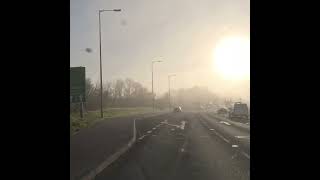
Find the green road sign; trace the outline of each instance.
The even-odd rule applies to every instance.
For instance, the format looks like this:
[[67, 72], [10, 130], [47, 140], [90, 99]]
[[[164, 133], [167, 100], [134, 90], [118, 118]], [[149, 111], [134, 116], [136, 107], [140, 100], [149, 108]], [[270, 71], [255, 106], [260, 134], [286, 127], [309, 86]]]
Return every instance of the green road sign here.
[[71, 67], [70, 70], [70, 102], [74, 103], [81, 102], [85, 102], [85, 86], [86, 82], [85, 77], [85, 67]]

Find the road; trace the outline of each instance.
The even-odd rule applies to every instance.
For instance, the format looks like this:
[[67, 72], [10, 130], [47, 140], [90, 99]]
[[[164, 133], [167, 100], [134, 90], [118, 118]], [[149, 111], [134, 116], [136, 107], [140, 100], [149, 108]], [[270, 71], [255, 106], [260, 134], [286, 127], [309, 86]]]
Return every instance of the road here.
[[249, 156], [250, 152], [250, 129], [245, 129], [233, 123], [229, 120], [227, 121], [216, 118], [213, 116], [209, 116], [205, 113], [201, 113], [199, 119], [200, 117], [203, 121], [204, 125], [208, 127], [208, 129], [214, 129], [217, 135], [220, 136], [221, 133], [225, 139], [226, 137], [228, 143], [235, 144], [239, 145], [244, 152], [245, 156]]
[[[247, 134], [228, 125], [222, 124], [216, 120], [205, 119], [200, 113], [183, 112], [181, 113], [172, 113], [165, 117], [152, 118], [152, 120], [144, 119], [136, 122], [136, 126], [138, 134], [136, 144], [123, 156], [110, 166], [101, 172], [95, 179], [104, 180], [110, 179], [117, 180], [127, 179], [130, 180], [177, 180], [181, 179], [186, 180], [196, 179], [203, 180], [250, 180], [250, 156], [243, 155], [244, 149], [235, 141], [228, 139], [239, 135], [249, 136], [248, 131]], [[250, 144], [251, 141], [245, 141]]]
[[[98, 122], [92, 127], [84, 129], [70, 138], [70, 179], [78, 179], [96, 167], [128, 143], [132, 137], [133, 131], [133, 120], [138, 118], [142, 119], [145, 118], [149, 120], [149, 121], [143, 125], [152, 125], [152, 122], [166, 117], [166, 114], [156, 113], [156, 116], [151, 115], [147, 114], [141, 115], [136, 115], [128, 117], [122, 117], [114, 118]], [[143, 127], [142, 125], [139, 127]]]

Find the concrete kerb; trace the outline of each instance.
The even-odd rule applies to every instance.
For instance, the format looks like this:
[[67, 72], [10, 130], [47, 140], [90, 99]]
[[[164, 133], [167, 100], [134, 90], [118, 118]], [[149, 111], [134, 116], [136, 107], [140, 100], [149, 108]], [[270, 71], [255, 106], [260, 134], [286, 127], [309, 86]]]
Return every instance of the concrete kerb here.
[[122, 155], [126, 152], [133, 146], [136, 141], [136, 125], [135, 123], [136, 119], [134, 119], [133, 126], [133, 136], [131, 140], [123, 147], [117, 151], [117, 152], [110, 156], [100, 164], [94, 169], [89, 172], [89, 173], [85, 175], [78, 179], [83, 180], [91, 180], [93, 179], [106, 168], [112, 164], [114, 162]]
[[[231, 124], [234, 125], [234, 126], [246, 131], [250, 131], [250, 127], [247, 125], [244, 124], [243, 126], [238, 124], [239, 123], [232, 122], [231, 120], [217, 116], [218, 115], [209, 114], [208, 115], [220, 120], [221, 121], [226, 121]], [[244, 126], [248, 126], [249, 127], [246, 127]]]
[[[231, 146], [235, 144], [237, 145], [237, 149], [240, 149], [241, 146], [238, 140], [239, 139], [227, 139], [223, 136], [217, 132], [216, 131], [212, 131], [214, 134], [227, 143], [231, 145]], [[200, 122], [203, 126], [209, 130], [210, 130], [210, 128], [207, 123], [206, 121], [208, 121], [202, 116], [200, 115], [202, 114], [198, 114], [198, 117], [201, 119]], [[239, 150], [239, 153], [246, 157], [246, 158], [250, 160], [250, 155], [246, 153], [248, 152], [243, 151], [243, 149], [241, 148], [242, 150]]]

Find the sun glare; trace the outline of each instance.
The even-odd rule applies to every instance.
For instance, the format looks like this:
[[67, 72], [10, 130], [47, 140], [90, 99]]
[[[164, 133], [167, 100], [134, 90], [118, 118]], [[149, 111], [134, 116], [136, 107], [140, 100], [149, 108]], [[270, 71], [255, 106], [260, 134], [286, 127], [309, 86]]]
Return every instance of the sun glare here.
[[228, 37], [219, 42], [213, 51], [213, 65], [214, 71], [217, 71], [223, 78], [228, 79], [237, 80], [250, 79], [250, 40], [246, 38], [242, 37]]

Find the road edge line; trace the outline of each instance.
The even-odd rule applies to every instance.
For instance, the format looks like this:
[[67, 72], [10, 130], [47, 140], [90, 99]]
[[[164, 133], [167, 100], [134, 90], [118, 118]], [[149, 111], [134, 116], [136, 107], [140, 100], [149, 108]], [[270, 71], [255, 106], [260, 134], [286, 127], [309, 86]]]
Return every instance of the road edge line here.
[[104, 161], [94, 169], [92, 170], [86, 175], [79, 179], [84, 180], [91, 180], [93, 179], [106, 168], [112, 164], [114, 162], [122, 155], [130, 149], [136, 141], [136, 125], [135, 123], [136, 119], [134, 119], [133, 128], [133, 136], [131, 140], [123, 147], [115, 153], [114, 154], [110, 156]]
[[[215, 131], [211, 131], [216, 135], [226, 142], [226, 143], [230, 144], [232, 142], [221, 135], [221, 134]], [[204, 125], [205, 123], [206, 128], [210, 130], [210, 128], [206, 121], [201, 115], [200, 113], [199, 115], [201, 124]], [[250, 155], [246, 153], [246, 152], [242, 150], [243, 151], [240, 151], [243, 156], [250, 160]]]

